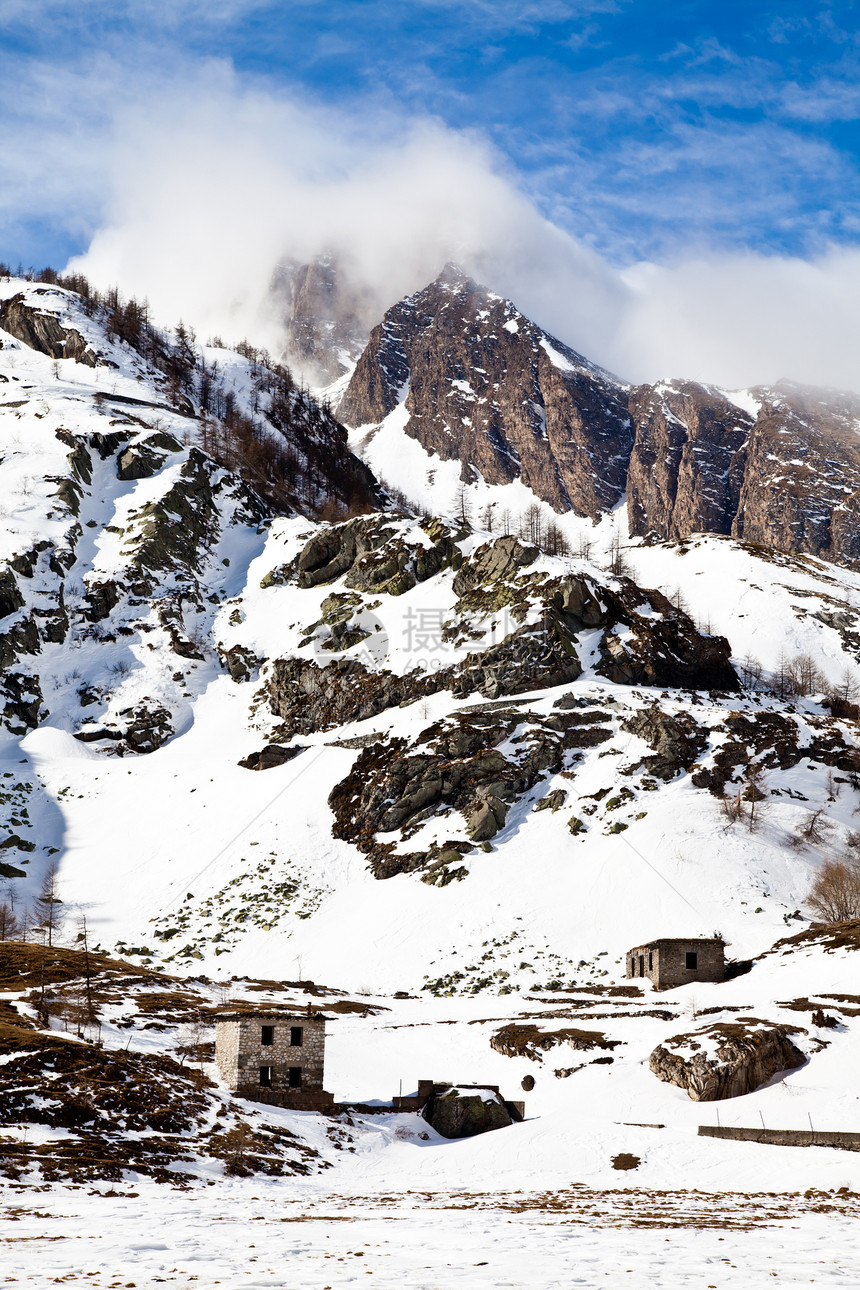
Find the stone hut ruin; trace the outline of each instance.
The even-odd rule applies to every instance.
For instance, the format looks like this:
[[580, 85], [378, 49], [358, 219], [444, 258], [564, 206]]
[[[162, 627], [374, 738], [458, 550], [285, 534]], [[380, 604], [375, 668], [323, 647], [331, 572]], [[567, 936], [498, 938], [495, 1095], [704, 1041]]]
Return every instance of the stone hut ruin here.
[[464, 1138], [520, 1122], [525, 1118], [525, 1102], [505, 1100], [497, 1085], [473, 1085], [455, 1084], [445, 1081], [419, 1080], [417, 1095], [399, 1096], [394, 1099], [394, 1109], [401, 1111], [417, 1111], [442, 1136], [448, 1138]]
[[722, 982], [725, 978], [725, 944], [721, 937], [705, 938], [662, 938], [631, 949], [627, 954], [626, 978], [647, 977], [658, 990], [669, 989], [692, 982]]
[[216, 1017], [216, 1061], [223, 1078], [232, 1091], [245, 1098], [294, 1109], [316, 1111], [331, 1110], [334, 1096], [324, 1089], [325, 1018], [310, 1011], [306, 1014], [287, 1015], [243, 1012], [224, 1013]]

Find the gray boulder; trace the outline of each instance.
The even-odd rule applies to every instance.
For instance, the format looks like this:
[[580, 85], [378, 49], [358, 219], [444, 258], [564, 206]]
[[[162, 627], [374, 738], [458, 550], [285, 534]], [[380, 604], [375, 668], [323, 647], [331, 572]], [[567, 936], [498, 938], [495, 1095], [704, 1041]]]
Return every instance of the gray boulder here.
[[806, 1058], [791, 1040], [789, 1028], [769, 1023], [755, 1023], [751, 1019], [742, 1023], [717, 1023], [702, 1030], [674, 1037], [655, 1049], [649, 1059], [650, 1070], [660, 1079], [684, 1088], [693, 1101], [721, 1100], [750, 1093], [778, 1073], [805, 1065]]
[[454, 1087], [443, 1093], [432, 1097], [423, 1108], [422, 1115], [441, 1136], [450, 1139], [464, 1138], [511, 1125], [513, 1120], [498, 1094], [491, 1090], [475, 1089], [465, 1093]]

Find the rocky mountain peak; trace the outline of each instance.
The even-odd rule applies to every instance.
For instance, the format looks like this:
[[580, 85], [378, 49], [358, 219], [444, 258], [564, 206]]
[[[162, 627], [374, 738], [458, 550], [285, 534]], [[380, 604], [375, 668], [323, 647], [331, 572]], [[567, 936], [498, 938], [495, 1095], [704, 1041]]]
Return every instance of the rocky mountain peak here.
[[460, 460], [465, 483], [481, 476], [489, 483], [505, 484], [519, 479], [558, 511], [571, 510], [594, 518], [617, 503], [622, 494], [632, 435], [624, 385], [527, 319], [510, 301], [477, 284], [456, 266], [449, 263], [431, 284], [394, 305], [374, 329], [337, 411], [341, 420], [353, 426], [378, 424], [402, 405], [405, 433], [443, 460]]

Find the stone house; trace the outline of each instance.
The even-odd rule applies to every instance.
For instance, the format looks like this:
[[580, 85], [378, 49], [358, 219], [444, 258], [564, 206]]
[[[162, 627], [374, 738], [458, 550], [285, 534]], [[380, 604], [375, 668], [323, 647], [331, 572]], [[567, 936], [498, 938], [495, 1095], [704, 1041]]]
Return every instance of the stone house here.
[[627, 978], [648, 977], [656, 989], [669, 989], [695, 981], [722, 982], [725, 978], [725, 942], [719, 937], [705, 938], [662, 938], [634, 948], [627, 952]]
[[332, 1109], [333, 1095], [324, 1089], [325, 1018], [309, 1011], [305, 1014], [265, 1014], [253, 1012], [232, 1012], [216, 1016], [216, 1061], [223, 1078], [232, 1091], [245, 1098], [295, 1109], [322, 1111]]

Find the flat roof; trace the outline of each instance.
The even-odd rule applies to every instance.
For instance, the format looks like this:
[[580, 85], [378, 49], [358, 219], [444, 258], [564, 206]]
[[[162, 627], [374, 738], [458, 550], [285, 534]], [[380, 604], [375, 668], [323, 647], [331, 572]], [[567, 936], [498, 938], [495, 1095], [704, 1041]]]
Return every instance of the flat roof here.
[[627, 951], [628, 954], [640, 949], [657, 949], [670, 946], [693, 945], [700, 945], [704, 944], [724, 946], [726, 942], [721, 937], [679, 937], [675, 938], [661, 938], [633, 947]]
[[325, 1015], [317, 1012], [309, 1014], [305, 1013], [292, 1014], [268, 1012], [263, 1012], [249, 1008], [245, 1010], [238, 1010], [230, 1012], [222, 1012], [215, 1014], [214, 1018], [216, 1022], [254, 1019], [263, 1022], [302, 1022], [315, 1021], [322, 1022], [326, 1020]]

